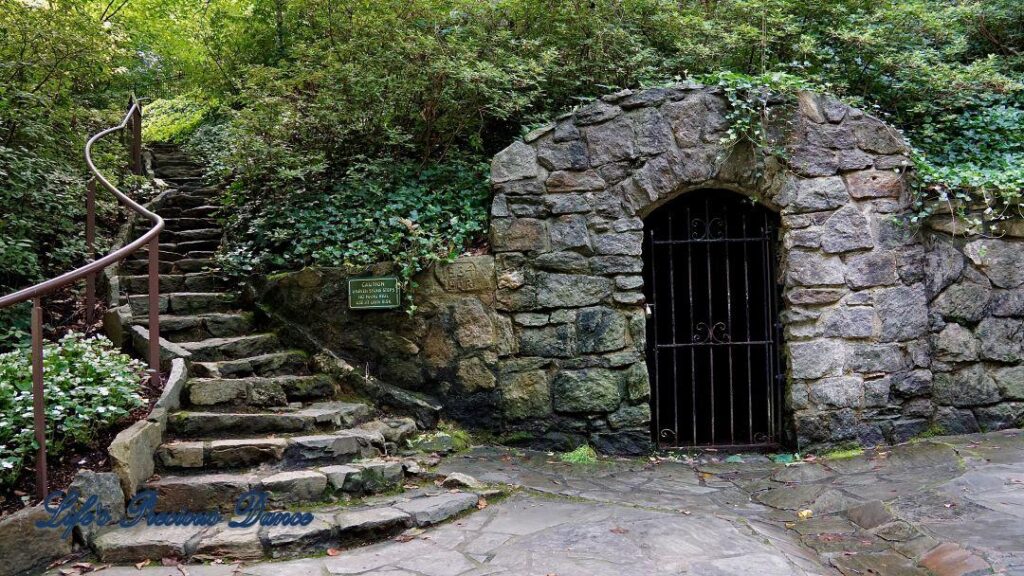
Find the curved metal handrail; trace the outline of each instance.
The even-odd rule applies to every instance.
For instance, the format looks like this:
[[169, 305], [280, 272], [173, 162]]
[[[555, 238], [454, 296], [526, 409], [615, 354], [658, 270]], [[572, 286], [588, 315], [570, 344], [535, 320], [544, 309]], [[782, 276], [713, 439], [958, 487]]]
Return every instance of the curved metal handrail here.
[[[85, 265], [56, 277], [0, 297], [0, 309], [29, 300], [33, 302], [31, 321], [34, 435], [39, 447], [36, 456], [36, 485], [38, 498], [45, 499], [48, 490], [46, 454], [46, 424], [43, 373], [42, 297], [80, 280], [86, 280], [86, 320], [91, 323], [94, 315], [95, 287], [96, 274], [107, 267], [126, 258], [148, 244], [148, 310], [149, 370], [151, 383], [157, 388], [160, 381], [159, 316], [159, 235], [165, 225], [164, 220], [130, 198], [115, 187], [96, 167], [91, 155], [93, 145], [103, 137], [121, 130], [129, 130], [131, 149], [130, 165], [134, 174], [141, 174], [141, 131], [142, 109], [138, 101], [132, 96], [127, 113], [120, 124], [106, 129], [90, 137], [84, 148], [85, 161], [92, 175], [87, 188], [87, 200], [86, 242], [91, 261]], [[95, 191], [97, 181], [128, 208], [152, 221], [153, 225], [145, 234], [126, 245], [98, 259], [93, 254], [95, 227]]]
[[110, 265], [127, 257], [159, 235], [164, 227], [164, 220], [158, 215], [148, 210], [120, 191], [105, 178], [96, 167], [91, 157], [91, 149], [95, 142], [109, 134], [126, 128], [137, 110], [141, 115], [141, 105], [133, 99], [128, 112], [120, 124], [102, 131], [91, 137], [85, 145], [85, 159], [89, 169], [95, 179], [122, 202], [134, 211], [152, 221], [155, 225], [142, 236], [127, 245], [85, 265], [56, 277], [17, 291], [8, 295], [0, 297], [0, 309], [48, 294], [102, 270]]

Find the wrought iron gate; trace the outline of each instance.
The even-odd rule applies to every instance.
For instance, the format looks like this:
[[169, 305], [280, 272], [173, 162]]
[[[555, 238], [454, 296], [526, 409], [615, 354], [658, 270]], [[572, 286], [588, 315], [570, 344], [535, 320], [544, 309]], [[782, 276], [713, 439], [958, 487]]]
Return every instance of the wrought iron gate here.
[[652, 435], [660, 447], [755, 445], [777, 444], [781, 429], [783, 379], [779, 360], [780, 325], [776, 316], [779, 308], [775, 269], [777, 215], [733, 191], [706, 190], [687, 193], [652, 213], [645, 221], [644, 270], [645, 291], [649, 309], [647, 328], [647, 358], [652, 390]]

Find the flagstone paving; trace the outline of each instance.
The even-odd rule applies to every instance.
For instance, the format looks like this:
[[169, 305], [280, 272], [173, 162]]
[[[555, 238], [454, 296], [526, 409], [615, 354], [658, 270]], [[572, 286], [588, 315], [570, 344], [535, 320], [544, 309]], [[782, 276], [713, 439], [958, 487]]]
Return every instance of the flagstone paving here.
[[[704, 576], [748, 575], [769, 576], [822, 574], [903, 576], [1001, 574], [1024, 576], [1024, 432], [1006, 431], [987, 434], [934, 438], [896, 447], [880, 448], [852, 458], [780, 465], [763, 456], [743, 456], [739, 463], [706, 456], [691, 460], [610, 460], [590, 466], [568, 465], [549, 454], [485, 447], [446, 460], [439, 472], [460, 472], [485, 482], [521, 486], [511, 497], [454, 521], [363, 548], [342, 549], [339, 555], [288, 561], [182, 567], [194, 576], [323, 574], [448, 575], [517, 574], [570, 576], [692, 574]], [[108, 575], [182, 576], [176, 567], [107, 568]]]

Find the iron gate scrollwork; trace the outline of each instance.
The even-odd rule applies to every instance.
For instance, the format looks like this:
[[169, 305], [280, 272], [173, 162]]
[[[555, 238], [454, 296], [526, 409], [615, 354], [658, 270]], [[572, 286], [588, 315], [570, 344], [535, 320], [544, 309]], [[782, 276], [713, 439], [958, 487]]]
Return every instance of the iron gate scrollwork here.
[[781, 435], [784, 380], [779, 355], [781, 337], [776, 269], [777, 216], [744, 196], [725, 190], [704, 190], [685, 194], [645, 218], [644, 283], [649, 310], [647, 359], [652, 389], [652, 435], [660, 447], [751, 445], [776, 445]]

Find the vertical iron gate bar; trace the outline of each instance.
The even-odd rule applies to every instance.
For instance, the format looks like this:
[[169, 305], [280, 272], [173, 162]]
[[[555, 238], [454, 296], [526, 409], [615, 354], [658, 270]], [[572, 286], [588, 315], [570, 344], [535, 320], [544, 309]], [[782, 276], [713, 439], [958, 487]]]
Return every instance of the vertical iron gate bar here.
[[[753, 405], [753, 394], [751, 350], [750, 345], [746, 345], [746, 366], [748, 406], [747, 404], [748, 420], [748, 442], [753, 444], [754, 440]], [[749, 262], [748, 247], [746, 242], [743, 243], [744, 295], [745, 323], [745, 337], [748, 342], [751, 340], [750, 323], [750, 299]], [[747, 218], [742, 218], [741, 233], [745, 239], [747, 236]]]
[[[657, 266], [650, 266], [651, 281], [649, 290], [651, 295], [648, 305], [650, 311], [647, 320], [652, 326], [654, 348], [653, 346], [654, 360], [654, 382], [651, 388], [651, 395], [654, 408], [652, 414], [654, 442], [660, 447], [660, 432], [661, 428], [659, 387], [660, 383], [660, 348], [655, 345], [658, 341], [656, 272]], [[650, 255], [654, 255], [654, 244], [655, 232], [651, 228], [649, 232], [650, 244]], [[648, 347], [652, 346], [648, 342]]]
[[[709, 345], [708, 350], [709, 368], [710, 374], [708, 385], [710, 393], [710, 429], [711, 443], [715, 444], [715, 416], [714, 365], [714, 348]], [[711, 271], [710, 244], [704, 247], [707, 275], [708, 309], [707, 322], [712, 334], [714, 327], [712, 317], [714, 309], [713, 293]], [[707, 240], [711, 241], [710, 214], [710, 199], [705, 199], [705, 220], [706, 232], [705, 236]], [[708, 338], [709, 344], [712, 338], [710, 333]], [[694, 413], [696, 413], [696, 407], [694, 407]]]
[[[767, 214], [763, 218], [762, 232], [766, 241], [762, 245], [763, 270], [766, 284], [768, 282], [771, 274], [771, 258], [769, 246], [770, 242], [770, 233], [767, 218]], [[767, 405], [767, 419], [769, 432], [772, 430], [772, 401], [774, 382], [774, 378], [769, 378], [768, 384]], [[764, 307], [765, 311], [764, 329], [766, 337], [770, 333], [772, 320], [770, 303], [766, 302]], [[765, 345], [766, 374], [773, 375], [770, 343]]]
[[[672, 344], [677, 343], [675, 292], [674, 255], [674, 244], [670, 244], [669, 257], [669, 276], [671, 311], [671, 326]], [[673, 386], [673, 441], [678, 445], [679, 438], [678, 437], [679, 426], [678, 421], [679, 406], [678, 399], [678, 386]], [[673, 381], [678, 383], [678, 370], [677, 361], [678, 351], [672, 348]], [[670, 213], [668, 220], [668, 228], [669, 240], [674, 239], [673, 219]]]
[[[730, 344], [727, 348], [728, 355], [729, 377], [729, 415], [730, 437], [730, 444], [735, 444], [735, 416], [734, 411], [735, 407], [733, 361], [733, 348]], [[726, 286], [727, 328], [725, 332], [726, 336], [726, 341], [731, 341], [732, 323], [731, 304], [732, 300], [731, 295], [731, 277], [729, 251], [730, 249], [730, 243], [724, 243], [725, 253]], [[724, 228], [723, 238], [728, 238], [728, 216], [723, 216]]]
[[[763, 241], [760, 246], [760, 254], [762, 274], [762, 278], [767, 278], [769, 273], [768, 268], [767, 247]], [[764, 367], [766, 374], [771, 374], [770, 359], [770, 344], [764, 344]], [[762, 314], [763, 330], [767, 331], [767, 327], [770, 321], [767, 305], [764, 305]], [[761, 230], [760, 230], [762, 238], [767, 238], [767, 233], [764, 219], [762, 219]], [[767, 415], [766, 419], [769, 423], [771, 419], [770, 410], [770, 402], [766, 402]], [[767, 397], [770, 398], [771, 394], [771, 384], [769, 381]]]
[[[690, 351], [691, 383], [690, 387], [691, 395], [691, 445], [696, 445], [698, 437], [696, 411], [697, 402], [696, 389], [696, 359], [695, 350], [691, 346]], [[692, 259], [692, 245], [687, 242], [688, 291], [690, 330], [689, 341], [693, 341], [695, 334], [693, 311], [693, 282]], [[692, 224], [693, 222], [690, 207], [686, 207], [687, 239], [691, 239], [694, 233]], [[675, 384], [678, 388], [678, 379]]]

